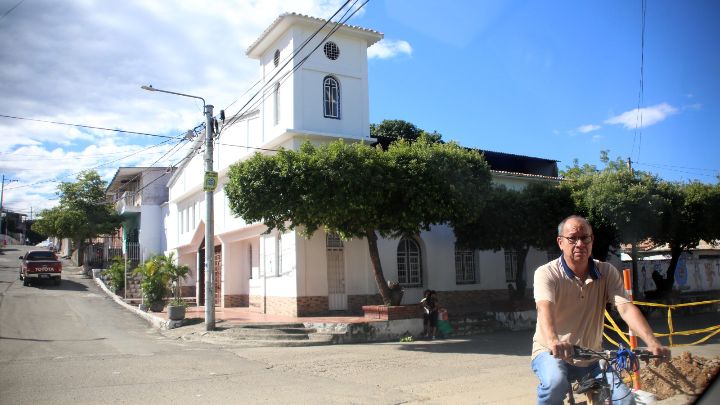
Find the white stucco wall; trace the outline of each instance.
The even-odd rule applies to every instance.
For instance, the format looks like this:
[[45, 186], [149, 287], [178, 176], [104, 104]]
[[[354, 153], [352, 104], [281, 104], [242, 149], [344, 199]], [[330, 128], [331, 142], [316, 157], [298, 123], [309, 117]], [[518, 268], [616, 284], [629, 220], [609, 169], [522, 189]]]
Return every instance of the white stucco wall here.
[[163, 233], [163, 220], [161, 207], [158, 205], [148, 205], [142, 204], [141, 209], [139, 236], [139, 244], [142, 249], [142, 260], [144, 261], [151, 256], [160, 253], [164, 252], [162, 240], [164, 239]]

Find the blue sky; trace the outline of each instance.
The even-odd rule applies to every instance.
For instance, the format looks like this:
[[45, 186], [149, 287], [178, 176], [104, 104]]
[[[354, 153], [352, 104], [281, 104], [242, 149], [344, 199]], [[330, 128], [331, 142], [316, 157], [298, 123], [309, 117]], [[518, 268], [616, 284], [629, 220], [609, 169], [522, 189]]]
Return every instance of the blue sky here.
[[[646, 11], [642, 113], [643, 127], [637, 129], [641, 62], [641, 1], [484, 1], [370, 0], [350, 23], [383, 32], [386, 39], [369, 49], [371, 123], [389, 119], [403, 119], [471, 147], [558, 160], [561, 170], [574, 162], [599, 164], [600, 150], [609, 150], [611, 157], [631, 158], [636, 169], [653, 172], [668, 180], [716, 182], [720, 167], [716, 157], [720, 149], [720, 44], [720, 2], [649, 0]], [[14, 0], [0, 0], [0, 112], [11, 116], [177, 136], [203, 120], [200, 102], [139, 90], [143, 84], [205, 97], [210, 103], [231, 113], [244, 103], [245, 92], [259, 76], [258, 62], [245, 56], [245, 50], [280, 13], [294, 11], [327, 19], [343, 2], [336, 0], [215, 1], [209, 4], [187, 1]], [[183, 156], [185, 151], [168, 151], [171, 144], [158, 145], [162, 139], [0, 117], [0, 173], [16, 181], [5, 185], [5, 208], [26, 213], [56, 205], [54, 193], [58, 180], [70, 181], [79, 170], [96, 167], [108, 181], [118, 166], [170, 165]]]

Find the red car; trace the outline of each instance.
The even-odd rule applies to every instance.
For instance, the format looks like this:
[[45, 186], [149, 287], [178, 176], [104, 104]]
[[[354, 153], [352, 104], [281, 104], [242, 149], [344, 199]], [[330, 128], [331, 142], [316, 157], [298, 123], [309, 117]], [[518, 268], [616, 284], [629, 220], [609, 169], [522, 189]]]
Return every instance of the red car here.
[[52, 279], [55, 285], [59, 285], [61, 282], [62, 265], [54, 252], [46, 250], [31, 250], [21, 257], [20, 278], [23, 282], [23, 286], [28, 286], [31, 279], [36, 280], [46, 279], [48, 280]]

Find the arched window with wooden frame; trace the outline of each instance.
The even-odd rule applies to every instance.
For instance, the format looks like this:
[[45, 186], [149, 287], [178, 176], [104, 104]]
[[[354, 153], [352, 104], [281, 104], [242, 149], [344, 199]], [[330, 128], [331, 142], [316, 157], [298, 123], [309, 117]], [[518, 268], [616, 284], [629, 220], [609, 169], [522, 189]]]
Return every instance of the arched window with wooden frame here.
[[336, 119], [340, 119], [340, 88], [338, 80], [332, 76], [326, 76], [323, 81], [323, 99], [324, 117]]

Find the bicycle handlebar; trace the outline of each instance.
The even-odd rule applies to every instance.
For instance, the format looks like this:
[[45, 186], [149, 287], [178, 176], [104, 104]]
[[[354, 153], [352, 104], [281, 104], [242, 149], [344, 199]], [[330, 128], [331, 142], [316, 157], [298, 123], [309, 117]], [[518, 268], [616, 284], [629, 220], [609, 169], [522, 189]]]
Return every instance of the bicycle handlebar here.
[[[583, 360], [602, 359], [608, 360], [616, 358], [618, 350], [609, 350], [597, 351], [574, 345], [573, 348], [573, 359]], [[632, 352], [634, 356], [641, 360], [647, 361], [654, 358], [659, 359], [663, 357], [660, 355], [656, 355], [649, 351], [644, 349], [634, 349]]]

